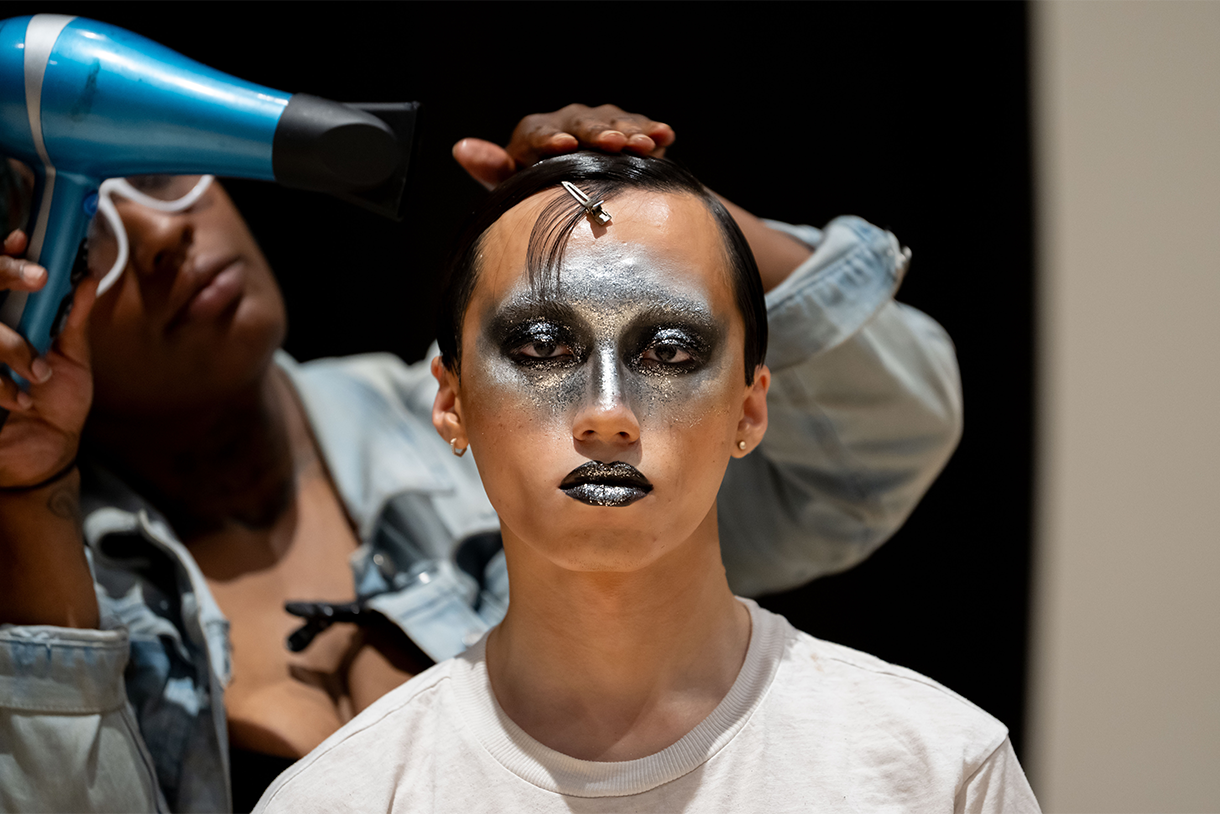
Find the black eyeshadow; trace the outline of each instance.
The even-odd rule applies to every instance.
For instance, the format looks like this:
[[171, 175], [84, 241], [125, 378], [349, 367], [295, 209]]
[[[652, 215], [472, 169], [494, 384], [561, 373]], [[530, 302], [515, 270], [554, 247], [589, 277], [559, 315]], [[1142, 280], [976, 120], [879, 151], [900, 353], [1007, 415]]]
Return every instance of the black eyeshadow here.
[[[700, 313], [683, 310], [676, 312], [666, 308], [650, 310], [637, 316], [627, 332], [625, 344], [622, 350], [626, 361], [632, 368], [642, 373], [653, 375], [666, 375], [690, 372], [702, 368], [715, 356], [727, 328]], [[669, 345], [688, 354], [690, 359], [668, 364], [663, 358], [660, 362], [641, 358], [650, 350]]]
[[[544, 303], [513, 303], [498, 312], [486, 329], [487, 336], [502, 354], [516, 363], [527, 367], [548, 369], [582, 361], [586, 354], [587, 343], [582, 336], [587, 333], [570, 308], [560, 303], [548, 302]], [[532, 343], [555, 346], [566, 345], [574, 355], [552, 358], [540, 358], [518, 353], [520, 349]]]

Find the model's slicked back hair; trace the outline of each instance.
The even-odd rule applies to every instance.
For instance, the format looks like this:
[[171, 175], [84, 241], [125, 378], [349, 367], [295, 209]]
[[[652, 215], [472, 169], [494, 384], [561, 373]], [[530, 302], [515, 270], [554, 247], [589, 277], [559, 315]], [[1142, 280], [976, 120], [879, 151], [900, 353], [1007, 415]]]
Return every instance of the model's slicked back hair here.
[[744, 236], [724, 206], [690, 172], [667, 160], [628, 155], [579, 152], [544, 160], [518, 173], [494, 190], [472, 215], [450, 259], [443, 279], [437, 335], [444, 365], [457, 375], [460, 371], [461, 329], [479, 277], [479, 256], [489, 228], [516, 205], [538, 193], [554, 189], [558, 194], [544, 206], [530, 234], [526, 260], [529, 283], [544, 299], [555, 294], [568, 238], [586, 213], [579, 203], [560, 186], [562, 181], [572, 182], [595, 201], [604, 200], [612, 213], [614, 196], [633, 190], [692, 195], [704, 203], [716, 222], [725, 253], [729, 281], [745, 326], [744, 353], [746, 384], [752, 384], [756, 367], [763, 363], [766, 354], [767, 326], [764, 294], [755, 260]]

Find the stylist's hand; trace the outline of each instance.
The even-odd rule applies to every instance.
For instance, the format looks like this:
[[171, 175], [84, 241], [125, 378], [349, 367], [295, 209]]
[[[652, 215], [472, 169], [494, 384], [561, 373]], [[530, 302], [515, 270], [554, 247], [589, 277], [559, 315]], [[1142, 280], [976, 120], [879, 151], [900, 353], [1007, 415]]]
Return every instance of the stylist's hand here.
[[[76, 457], [80, 436], [92, 399], [92, 382], [87, 334], [88, 316], [94, 302], [97, 280], [88, 279], [77, 286], [72, 309], [65, 326], [46, 355], [38, 358], [32, 346], [13, 329], [0, 323], [0, 362], [30, 382], [29, 393], [22, 392], [7, 373], [0, 374], [0, 406], [11, 412], [0, 430], [0, 488], [18, 488], [40, 483], [64, 469]], [[19, 259], [28, 246], [25, 234], [17, 230], [4, 239], [0, 262], [0, 290], [31, 292], [41, 290], [47, 282], [47, 272], [42, 266]]]
[[529, 166], [543, 158], [590, 148], [612, 153], [623, 152], [661, 157], [676, 135], [668, 125], [637, 114], [628, 113], [613, 105], [593, 107], [573, 104], [553, 112], [529, 115], [519, 122], [506, 148], [478, 138], [465, 138], [453, 147], [454, 157], [471, 176], [490, 190], [501, 183], [522, 167]]

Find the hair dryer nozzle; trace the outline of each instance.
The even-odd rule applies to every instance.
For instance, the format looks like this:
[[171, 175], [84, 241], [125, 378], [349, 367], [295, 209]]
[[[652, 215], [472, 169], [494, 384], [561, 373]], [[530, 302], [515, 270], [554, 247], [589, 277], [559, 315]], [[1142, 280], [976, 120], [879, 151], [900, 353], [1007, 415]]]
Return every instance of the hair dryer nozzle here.
[[295, 94], [290, 99], [278, 122], [273, 139], [272, 164], [276, 181], [288, 187], [326, 192], [392, 218], [399, 218], [418, 109], [417, 103], [362, 105], [346, 105], [306, 94]]

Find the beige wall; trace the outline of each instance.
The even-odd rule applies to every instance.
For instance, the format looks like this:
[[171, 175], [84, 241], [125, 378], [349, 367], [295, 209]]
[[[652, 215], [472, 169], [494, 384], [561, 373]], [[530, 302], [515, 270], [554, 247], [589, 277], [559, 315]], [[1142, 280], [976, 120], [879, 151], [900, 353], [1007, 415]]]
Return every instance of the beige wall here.
[[1027, 769], [1046, 811], [1220, 811], [1220, 409], [1220, 2], [1068, 2], [1045, 0], [1032, 7], [1038, 238], [1040, 391], [1033, 663]]

